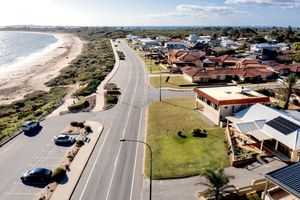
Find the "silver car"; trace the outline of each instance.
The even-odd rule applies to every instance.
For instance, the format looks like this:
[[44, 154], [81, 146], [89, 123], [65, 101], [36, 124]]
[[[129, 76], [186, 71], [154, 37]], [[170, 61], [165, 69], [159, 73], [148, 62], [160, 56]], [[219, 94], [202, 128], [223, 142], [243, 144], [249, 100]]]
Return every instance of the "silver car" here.
[[75, 137], [67, 135], [57, 135], [59, 136], [55, 136], [54, 135], [53, 140], [55, 144], [66, 143], [72, 143], [72, 144], [76, 141]]

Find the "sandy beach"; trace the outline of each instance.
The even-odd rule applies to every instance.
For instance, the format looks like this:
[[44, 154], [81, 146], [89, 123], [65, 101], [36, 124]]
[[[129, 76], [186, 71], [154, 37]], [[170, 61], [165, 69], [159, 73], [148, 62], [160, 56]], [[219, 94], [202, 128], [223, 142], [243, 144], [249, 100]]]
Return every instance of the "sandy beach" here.
[[60, 70], [65, 67], [81, 53], [83, 45], [83, 42], [79, 38], [75, 36], [70, 34], [58, 33], [48, 33], [55, 36], [59, 41], [51, 45], [43, 51], [33, 55], [10, 67], [4, 71], [0, 71], [0, 105], [4, 104], [8, 104], [16, 100], [22, 99], [24, 95], [33, 91], [38, 90], [43, 90], [48, 91], [49, 89], [44, 83], [59, 75]]

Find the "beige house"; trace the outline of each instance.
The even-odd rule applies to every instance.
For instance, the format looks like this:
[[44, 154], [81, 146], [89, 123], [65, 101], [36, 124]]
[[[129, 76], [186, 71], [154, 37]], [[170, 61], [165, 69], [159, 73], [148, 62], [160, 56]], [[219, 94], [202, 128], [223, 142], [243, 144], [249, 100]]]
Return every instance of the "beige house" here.
[[245, 89], [239, 86], [227, 86], [225, 87], [216, 87], [198, 88], [194, 88], [194, 92], [196, 93], [195, 108], [198, 109], [200, 103], [203, 107], [203, 111], [202, 109], [203, 114], [215, 124], [217, 125], [224, 126], [226, 123], [226, 117], [232, 115], [237, 112], [250, 106], [257, 103], [268, 104], [270, 103], [270, 98], [263, 95], [252, 90]]

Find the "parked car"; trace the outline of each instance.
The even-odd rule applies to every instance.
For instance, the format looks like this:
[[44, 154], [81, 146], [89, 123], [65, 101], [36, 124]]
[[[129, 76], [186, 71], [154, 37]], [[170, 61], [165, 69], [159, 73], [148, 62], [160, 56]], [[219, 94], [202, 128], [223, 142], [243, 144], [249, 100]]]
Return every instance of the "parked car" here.
[[24, 131], [29, 131], [36, 128], [40, 126], [39, 122], [37, 121], [29, 121], [25, 123], [21, 126], [21, 130]]
[[51, 170], [43, 168], [36, 168], [32, 170], [30, 170], [25, 172], [21, 178], [22, 182], [46, 182], [51, 180], [52, 172]]
[[55, 136], [54, 135], [53, 140], [55, 144], [64, 143], [74, 143], [76, 141], [75, 137], [67, 135], [57, 135], [59, 136]]

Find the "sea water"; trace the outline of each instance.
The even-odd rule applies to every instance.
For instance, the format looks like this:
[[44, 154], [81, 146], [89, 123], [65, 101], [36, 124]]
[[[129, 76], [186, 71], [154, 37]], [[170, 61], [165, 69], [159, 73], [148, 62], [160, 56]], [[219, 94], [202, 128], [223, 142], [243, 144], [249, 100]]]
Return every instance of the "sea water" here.
[[52, 44], [56, 43], [58, 40], [54, 35], [41, 33], [20, 32], [6, 31], [0, 31], [0, 72], [9, 66], [13, 66], [19, 62], [27, 58], [44, 50]]

